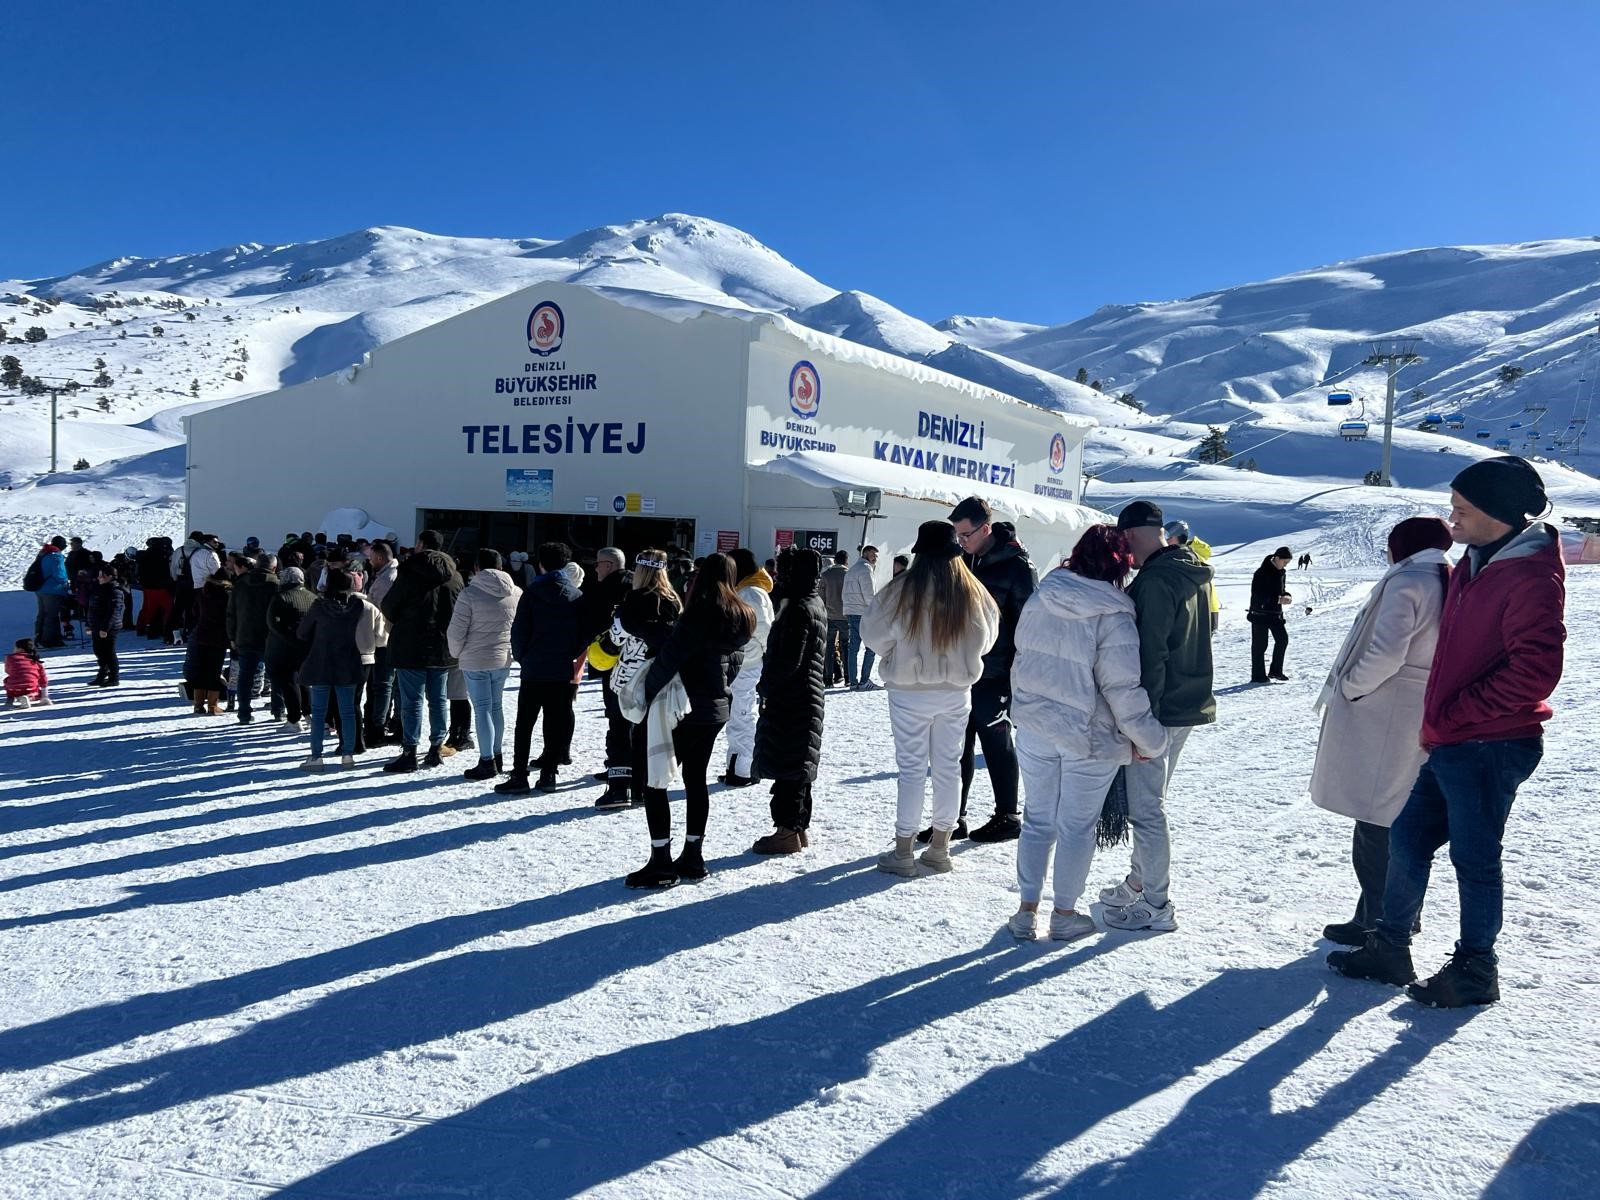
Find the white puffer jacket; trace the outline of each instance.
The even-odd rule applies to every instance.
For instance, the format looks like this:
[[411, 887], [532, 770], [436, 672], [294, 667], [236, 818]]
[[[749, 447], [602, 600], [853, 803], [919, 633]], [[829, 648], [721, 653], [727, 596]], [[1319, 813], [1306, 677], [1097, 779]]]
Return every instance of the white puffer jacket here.
[[843, 581], [842, 606], [845, 616], [864, 616], [871, 606], [877, 590], [873, 565], [864, 558], [860, 558], [849, 568]]
[[477, 572], [458, 595], [447, 631], [447, 643], [450, 654], [457, 659], [460, 671], [495, 670], [510, 666], [512, 661], [510, 633], [521, 593], [504, 571], [485, 569]]
[[877, 654], [880, 677], [888, 688], [910, 690], [968, 690], [982, 675], [984, 654], [993, 647], [999, 632], [999, 610], [991, 597], [980, 589], [982, 601], [956, 643], [943, 651], [934, 650], [931, 638], [931, 621], [925, 621], [914, 638], [896, 610], [898, 598], [908, 574], [900, 575], [878, 592], [869, 611], [861, 618], [860, 634], [863, 642]]
[[1012, 694], [1011, 717], [1017, 727], [1051, 741], [1065, 758], [1129, 763], [1133, 748], [1148, 759], [1165, 752], [1169, 735], [1152, 714], [1148, 696], [1140, 684], [1141, 666], [1134, 602], [1122, 591], [1110, 584], [1080, 576], [1064, 568], [1048, 573], [1023, 609], [1015, 634], [1017, 653], [1011, 669]]
[[756, 622], [753, 635], [743, 648], [743, 663], [740, 669], [742, 673], [758, 675], [774, 616], [774, 609], [767, 589], [752, 584], [739, 589], [737, 594], [755, 613]]

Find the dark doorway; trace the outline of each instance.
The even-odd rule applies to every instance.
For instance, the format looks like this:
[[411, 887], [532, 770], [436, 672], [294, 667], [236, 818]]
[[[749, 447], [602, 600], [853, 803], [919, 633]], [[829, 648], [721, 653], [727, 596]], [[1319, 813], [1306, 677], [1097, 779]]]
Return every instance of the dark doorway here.
[[587, 567], [593, 564], [598, 550], [611, 545], [623, 550], [631, 564], [640, 551], [648, 547], [693, 551], [695, 524], [692, 520], [635, 516], [464, 510], [419, 510], [419, 528], [432, 528], [443, 534], [446, 552], [458, 557], [468, 556], [485, 546], [507, 554], [518, 549], [532, 552], [541, 542], [560, 541], [572, 548], [575, 559]]

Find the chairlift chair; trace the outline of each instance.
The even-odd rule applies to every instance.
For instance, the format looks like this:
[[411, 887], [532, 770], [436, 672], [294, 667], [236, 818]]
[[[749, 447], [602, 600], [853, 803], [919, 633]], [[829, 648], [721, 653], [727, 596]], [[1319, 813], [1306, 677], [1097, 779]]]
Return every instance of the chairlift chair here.
[[1479, 429], [1476, 435], [1478, 439], [1486, 440], [1491, 437], [1491, 431], [1488, 429]]
[[1369, 427], [1366, 421], [1346, 421], [1339, 425], [1340, 436], [1347, 441], [1355, 441], [1365, 439], [1368, 434]]
[[1464, 414], [1457, 412], [1450, 414], [1446, 419], [1446, 423], [1450, 429], [1463, 429], [1465, 424]]
[[1349, 389], [1338, 388], [1329, 392], [1327, 396], [1327, 402], [1329, 406], [1347, 406], [1353, 403], [1353, 394]]
[[1444, 419], [1443, 415], [1435, 412], [1425, 414], [1424, 423], [1430, 425], [1438, 425], [1444, 423]]

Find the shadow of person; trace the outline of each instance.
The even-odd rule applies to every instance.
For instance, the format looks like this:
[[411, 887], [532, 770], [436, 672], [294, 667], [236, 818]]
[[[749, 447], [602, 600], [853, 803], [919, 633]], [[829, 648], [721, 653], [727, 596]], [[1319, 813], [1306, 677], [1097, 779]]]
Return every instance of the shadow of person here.
[[1480, 1200], [1588, 1200], [1597, 1193], [1597, 1174], [1600, 1170], [1600, 1103], [1588, 1102], [1568, 1106], [1543, 1117], [1509, 1155], [1504, 1165], [1483, 1193]]
[[[872, 1073], [872, 1054], [888, 1043], [985, 1002], [1013, 995], [1123, 944], [1106, 938], [1086, 948], [1045, 955], [1019, 955], [1009, 934], [999, 934], [988, 944], [738, 1023], [720, 1025], [590, 1058], [502, 1093], [458, 1115], [357, 1154], [279, 1191], [281, 1197], [388, 1197], [397, 1194], [568, 1197], [691, 1148], [729, 1135], [810, 1102], [831, 1103], [847, 1085]], [[881, 1195], [905, 1195], [902, 1185]]]

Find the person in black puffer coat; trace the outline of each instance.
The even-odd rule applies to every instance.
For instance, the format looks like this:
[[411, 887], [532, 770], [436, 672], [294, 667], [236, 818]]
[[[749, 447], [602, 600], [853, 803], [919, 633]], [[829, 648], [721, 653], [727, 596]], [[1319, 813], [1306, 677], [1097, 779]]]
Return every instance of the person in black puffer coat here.
[[421, 531], [414, 552], [399, 564], [395, 581], [381, 602], [381, 611], [390, 624], [388, 647], [399, 690], [397, 709], [402, 720], [403, 753], [383, 768], [390, 774], [417, 770], [417, 751], [421, 738], [425, 698], [428, 715], [430, 747], [422, 765], [436, 767], [456, 750], [444, 745], [450, 729], [446, 696], [447, 678], [456, 661], [448, 652], [447, 634], [456, 599], [465, 584], [452, 558], [442, 551], [443, 537], [436, 530]]
[[196, 621], [190, 637], [185, 661], [186, 679], [196, 715], [221, 715], [220, 703], [227, 688], [224, 669], [227, 648], [226, 617], [232, 584], [226, 570], [218, 569], [206, 581], [195, 602]]
[[682, 878], [701, 879], [707, 875], [701, 845], [709, 813], [707, 772], [715, 739], [729, 719], [732, 683], [742, 664], [743, 648], [755, 631], [755, 614], [735, 592], [736, 574], [732, 558], [716, 552], [702, 560], [682, 616], [648, 666], [643, 689], [647, 709], [676, 675], [684, 685], [690, 707], [673, 732], [674, 753], [682, 770], [686, 795], [686, 837], [683, 853], [674, 861], [671, 856], [671, 811], [665, 789], [646, 788], [646, 819], [652, 840], [649, 864], [626, 878], [629, 887], [670, 887]]
[[[632, 576], [626, 569], [626, 559], [622, 551], [608, 546], [597, 553], [593, 579], [583, 590], [583, 619], [585, 644], [603, 636], [609, 630], [620, 604], [632, 589]], [[600, 807], [623, 807], [629, 803], [632, 769], [631, 726], [621, 714], [610, 680], [610, 671], [597, 671], [607, 725], [604, 771], [600, 774], [607, 781], [609, 803]]]
[[[520, 667], [517, 716], [513, 736], [514, 760], [510, 776], [493, 789], [500, 794], [520, 795], [530, 792], [529, 765], [539, 766], [536, 788], [543, 793], [556, 790], [558, 766], [568, 761], [574, 728], [574, 704], [579, 687], [573, 682], [574, 664], [584, 645], [581, 594], [564, 573], [571, 552], [563, 542], [547, 542], [538, 546], [536, 561], [539, 572], [522, 592], [509, 633], [511, 654]], [[544, 748], [538, 760], [530, 760], [533, 727], [543, 714]]]
[[298, 637], [300, 621], [317, 597], [305, 584], [303, 571], [297, 567], [286, 567], [279, 570], [279, 591], [268, 607], [268, 636], [265, 655], [266, 670], [284, 711], [286, 733], [298, 733], [300, 720], [309, 710], [309, 694], [298, 675], [308, 647]]
[[90, 686], [114, 687], [119, 685], [119, 663], [116, 652], [116, 640], [121, 628], [125, 609], [123, 592], [115, 577], [115, 569], [110, 563], [102, 563], [98, 568], [95, 581], [89, 590], [84, 621], [92, 641], [98, 671]]
[[[1265, 558], [1252, 577], [1251, 592], [1247, 618], [1252, 628], [1252, 683], [1266, 683], [1273, 680], [1285, 682], [1284, 662], [1288, 641], [1284, 612], [1285, 605], [1291, 601], [1286, 582], [1286, 570], [1293, 557], [1290, 547], [1283, 546]], [[1266, 652], [1269, 635], [1274, 644], [1270, 671], [1266, 664]]]
[[771, 810], [775, 831], [754, 843], [753, 852], [760, 854], [794, 854], [809, 844], [808, 830], [812, 813], [812, 786], [818, 770], [823, 736], [825, 704], [824, 666], [828, 632], [827, 610], [817, 587], [822, 563], [816, 551], [791, 547], [781, 555], [776, 611], [766, 647], [758, 689], [761, 707], [756, 729], [754, 773], [773, 780]]
[[[990, 820], [970, 833], [973, 841], [990, 842], [1016, 839], [1020, 835], [1019, 802], [1019, 771], [1010, 717], [1012, 663], [1015, 656], [1015, 631], [1023, 607], [1038, 586], [1032, 565], [1010, 522], [994, 521], [990, 507], [981, 497], [970, 497], [958, 504], [949, 518], [955, 527], [965, 563], [997, 604], [1000, 616], [999, 637], [983, 659], [983, 676], [974, 684], [961, 764], [962, 789], [959, 818], [952, 837], [966, 837], [968, 796], [975, 771], [975, 743], [981, 743], [995, 798], [995, 814]], [[932, 828], [921, 831], [919, 841], [928, 842]]]

